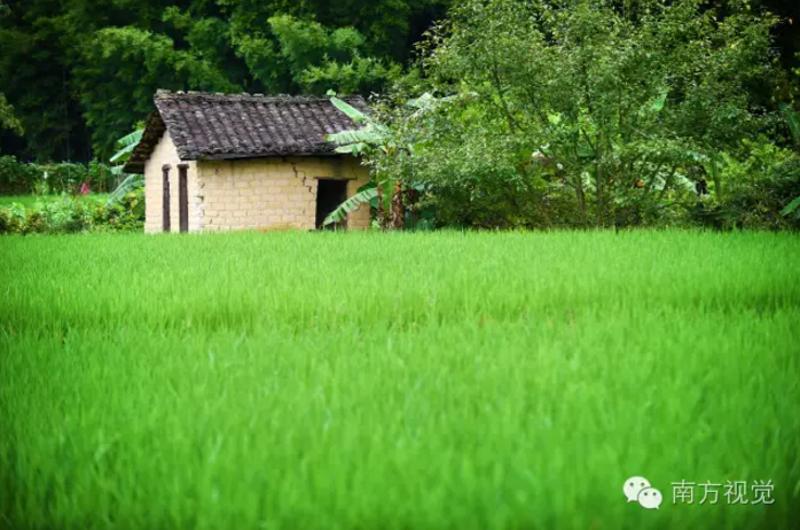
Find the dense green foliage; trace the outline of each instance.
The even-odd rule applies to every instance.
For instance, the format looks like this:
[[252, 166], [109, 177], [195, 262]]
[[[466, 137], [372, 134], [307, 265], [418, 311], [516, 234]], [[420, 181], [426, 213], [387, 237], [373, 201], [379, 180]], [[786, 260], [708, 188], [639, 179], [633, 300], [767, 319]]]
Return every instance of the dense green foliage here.
[[450, 6], [450, 0], [319, 1], [190, 0], [31, 0], [0, 3], [0, 151], [37, 160], [108, 158], [116, 149], [115, 139], [138, 126], [152, 109], [152, 96], [157, 88], [260, 93], [387, 93], [375, 117], [389, 129], [383, 144], [365, 155], [375, 176], [378, 225], [396, 228], [432, 224], [446, 225], [506, 227], [685, 225], [767, 228], [797, 227], [800, 217], [780, 214], [798, 196], [800, 144], [790, 144], [790, 123], [781, 118], [797, 108], [799, 69], [792, 69], [798, 35], [791, 32], [797, 9], [783, 0], [471, 0]]
[[[793, 234], [648, 232], [592, 233], [395, 233], [239, 234], [192, 236], [103, 235], [0, 238], [4, 266], [0, 271], [0, 520], [10, 528], [313, 528], [460, 529], [565, 528], [794, 528], [799, 514], [800, 372], [796, 331], [800, 315], [800, 240]], [[682, 481], [773, 480], [775, 503], [771, 505], [711, 505], [671, 505], [671, 483]], [[631, 474], [644, 474], [665, 494], [662, 509], [649, 511], [625, 502], [621, 484]]]
[[800, 217], [783, 210], [796, 197], [800, 197], [800, 156], [791, 150], [779, 148], [762, 138], [756, 141], [743, 141], [741, 145], [743, 154], [739, 160], [729, 153], [723, 153], [717, 162], [718, 182], [725, 186], [723, 192], [696, 202], [690, 213], [691, 220], [706, 226], [718, 228], [741, 227], [767, 229], [800, 228]]
[[6, 129], [18, 135], [22, 135], [24, 131], [21, 123], [17, 117], [15, 116], [13, 107], [9, 104], [4, 94], [0, 91], [0, 130]]
[[[151, 111], [151, 98], [155, 88], [225, 90], [273, 93], [323, 92], [331, 87], [341, 92], [363, 92], [383, 88], [412, 55], [413, 43], [437, 19], [445, 17], [449, 0], [302, 1], [266, 0], [3, 0], [0, 9], [0, 152], [38, 161], [106, 159], [112, 148], [113, 140], [138, 123]], [[784, 20], [773, 29], [787, 66], [792, 66], [791, 57], [800, 50], [799, 13], [791, 0], [751, 0], [754, 11], [765, 7], [784, 16], [795, 16], [793, 25]], [[717, 6], [722, 14], [742, 4], [736, 0], [717, 0], [705, 4]], [[623, 4], [636, 7], [639, 0]]]
[[12, 202], [6, 205], [0, 203], [0, 234], [61, 234], [91, 231], [142, 231], [144, 222], [144, 195], [142, 186], [127, 190], [122, 190], [107, 197], [90, 195], [84, 196], [38, 196], [25, 202]]
[[0, 3], [0, 136], [3, 152], [43, 161], [106, 158], [112, 153], [114, 140], [132, 128], [152, 111], [152, 96], [157, 88], [270, 93], [323, 93], [328, 89], [365, 93], [382, 88], [409, 58], [411, 45], [436, 17], [444, 16], [447, 0], [302, 1], [258, 0], [13, 0]]
[[[382, 113], [398, 149], [375, 151], [369, 162], [382, 173], [427, 186], [442, 224], [502, 227], [677, 225], [696, 222], [717, 226], [782, 227], [792, 223], [778, 212], [800, 192], [800, 157], [791, 144], [786, 112], [779, 111], [783, 90], [791, 80], [779, 67], [769, 32], [777, 20], [744, 6], [729, 5], [724, 14], [697, 0], [645, 0], [623, 4], [599, 0], [561, 1], [473, 0], [455, 7], [447, 23], [437, 27], [425, 45], [422, 65], [426, 76], [415, 84], [400, 85]], [[425, 90], [447, 97], [421, 110], [418, 105], [397, 104]]]
[[77, 193], [84, 182], [93, 190], [102, 192], [107, 191], [113, 186], [116, 178], [111, 168], [96, 161], [92, 161], [87, 164], [73, 163], [50, 163], [40, 164], [19, 162], [14, 156], [0, 155], [0, 194], [49, 193]]

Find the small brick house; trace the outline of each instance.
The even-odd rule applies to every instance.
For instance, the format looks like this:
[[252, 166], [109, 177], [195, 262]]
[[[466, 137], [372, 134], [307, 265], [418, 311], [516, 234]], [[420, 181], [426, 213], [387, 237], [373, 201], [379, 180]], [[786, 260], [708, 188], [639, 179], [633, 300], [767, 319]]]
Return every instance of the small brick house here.
[[[355, 124], [325, 98], [251, 95], [245, 94], [230, 95], [159, 90], [154, 97], [156, 110], [148, 119], [142, 139], [126, 164], [125, 172], [145, 174], [145, 231], [149, 233], [249, 229], [276, 229], [283, 228], [314, 229], [340, 202], [353, 195], [368, 179], [368, 172], [355, 157], [336, 153], [332, 144], [324, 139], [327, 134], [355, 128]], [[369, 224], [369, 208], [365, 205], [349, 215], [344, 225], [348, 228], [366, 228]], [[367, 109], [362, 97], [345, 98], [354, 108]]]

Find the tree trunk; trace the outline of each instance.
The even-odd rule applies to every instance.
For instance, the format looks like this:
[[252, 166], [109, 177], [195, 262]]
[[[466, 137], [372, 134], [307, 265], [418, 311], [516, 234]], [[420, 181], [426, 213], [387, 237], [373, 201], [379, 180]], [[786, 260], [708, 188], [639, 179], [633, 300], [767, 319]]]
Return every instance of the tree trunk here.
[[597, 202], [596, 223], [598, 227], [605, 227], [606, 219], [606, 203], [605, 184], [602, 170], [600, 164], [596, 162], [595, 167], [596, 204]]
[[404, 225], [405, 211], [403, 200], [403, 194], [402, 183], [399, 179], [396, 180], [391, 204], [391, 227], [394, 229], [403, 229]]
[[376, 195], [377, 199], [376, 218], [381, 229], [386, 227], [384, 211], [383, 194], [382, 184], [379, 181], [376, 186]]
[[581, 214], [581, 221], [583, 226], [586, 227], [587, 226], [588, 218], [586, 202], [585, 195], [583, 187], [583, 183], [582, 176], [579, 174], [576, 178], [575, 188], [576, 192], [576, 197], [578, 201], [579, 207]]

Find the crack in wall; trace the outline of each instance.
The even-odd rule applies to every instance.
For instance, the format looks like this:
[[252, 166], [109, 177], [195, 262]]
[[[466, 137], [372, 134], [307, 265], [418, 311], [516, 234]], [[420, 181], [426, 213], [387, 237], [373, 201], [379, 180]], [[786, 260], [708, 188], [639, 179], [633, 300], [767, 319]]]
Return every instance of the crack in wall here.
[[[291, 166], [293, 172], [296, 178], [301, 181], [302, 185], [308, 189], [312, 196], [316, 197], [315, 188], [313, 183], [314, 179], [308, 177], [304, 171], [300, 171], [294, 161], [287, 160]], [[311, 184], [308, 183], [309, 180], [313, 180]], [[302, 179], [300, 174], [302, 173]]]

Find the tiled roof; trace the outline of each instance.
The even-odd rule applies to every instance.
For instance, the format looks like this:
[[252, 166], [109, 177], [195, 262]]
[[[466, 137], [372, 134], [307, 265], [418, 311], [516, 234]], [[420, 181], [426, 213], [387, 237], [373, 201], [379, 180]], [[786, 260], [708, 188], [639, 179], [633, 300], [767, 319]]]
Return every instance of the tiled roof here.
[[[237, 94], [233, 95], [192, 92], [172, 92], [159, 90], [154, 97], [156, 111], [149, 117], [143, 137], [124, 168], [128, 172], [143, 172], [144, 164], [165, 130], [169, 133], [182, 160], [206, 160], [298, 155], [299, 156], [332, 154], [334, 146], [325, 140], [325, 135], [357, 127], [353, 122], [331, 104], [328, 98]], [[355, 107], [366, 110], [367, 106], [362, 96], [342, 98]]]

